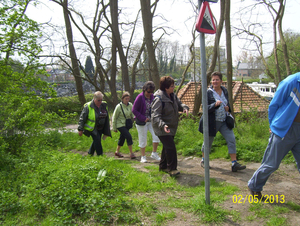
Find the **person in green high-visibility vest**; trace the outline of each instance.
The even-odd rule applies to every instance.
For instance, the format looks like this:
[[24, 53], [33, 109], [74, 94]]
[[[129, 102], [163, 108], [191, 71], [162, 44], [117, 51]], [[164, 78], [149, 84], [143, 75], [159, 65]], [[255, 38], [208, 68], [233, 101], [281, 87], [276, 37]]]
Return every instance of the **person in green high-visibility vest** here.
[[107, 103], [103, 101], [103, 94], [99, 91], [94, 93], [93, 100], [85, 104], [80, 116], [78, 124], [78, 133], [80, 137], [83, 134], [87, 136], [92, 136], [93, 141], [88, 152], [89, 155], [93, 156], [96, 150], [97, 155], [103, 155], [103, 150], [101, 142], [101, 136], [104, 141], [107, 136], [111, 137], [111, 134], [109, 121], [109, 117], [107, 109]]

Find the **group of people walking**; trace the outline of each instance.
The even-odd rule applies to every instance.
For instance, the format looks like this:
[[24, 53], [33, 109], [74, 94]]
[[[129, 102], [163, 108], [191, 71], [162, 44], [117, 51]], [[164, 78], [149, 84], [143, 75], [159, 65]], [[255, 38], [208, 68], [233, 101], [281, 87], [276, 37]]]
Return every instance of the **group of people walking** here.
[[[159, 161], [159, 170], [169, 173], [173, 177], [180, 173], [177, 169], [177, 155], [176, 146], [174, 140], [178, 125], [178, 111], [188, 114], [189, 109], [187, 105], [183, 104], [174, 93], [175, 84], [173, 78], [169, 76], [165, 76], [160, 79], [159, 89], [154, 93], [155, 89], [154, 83], [150, 81], [146, 82], [143, 87], [143, 92], [138, 95], [133, 104], [129, 103], [130, 95], [127, 91], [122, 94], [122, 101], [115, 107], [112, 120], [113, 124], [113, 131], [120, 132], [117, 149], [114, 156], [122, 158], [120, 150], [126, 139], [130, 154], [131, 159], [136, 158], [132, 150], [133, 141], [127, 124], [127, 120], [133, 118], [135, 119], [141, 154], [141, 163], [147, 162], [145, 151], [147, 144], [147, 132], [151, 132], [153, 150], [150, 157]], [[300, 162], [300, 115], [299, 111], [300, 103], [300, 72], [288, 77], [281, 82], [269, 107], [270, 137], [269, 142], [262, 161], [262, 164], [249, 180], [248, 185], [251, 195], [258, 198], [263, 198], [261, 193], [262, 189], [269, 177], [279, 166], [284, 156], [291, 150], [297, 163], [298, 170], [300, 171], [299, 160]], [[219, 131], [227, 142], [228, 150], [231, 160], [231, 172], [235, 172], [243, 170], [247, 167], [237, 162], [236, 153], [236, 143], [234, 134], [232, 128], [229, 128], [226, 123], [226, 116], [231, 111], [227, 89], [222, 86], [222, 74], [219, 72], [213, 72], [211, 78], [211, 85], [207, 90], [209, 145], [210, 150], [214, 139], [218, 131]], [[95, 149], [98, 156], [103, 154], [101, 139], [111, 136], [109, 124], [109, 119], [106, 104], [102, 102], [103, 96], [102, 92], [96, 91], [92, 101], [85, 104], [79, 120], [78, 131], [79, 137], [83, 134], [93, 137], [93, 142], [88, 153], [93, 156]], [[160, 158], [158, 155], [157, 148], [160, 141], [163, 146]], [[203, 133], [203, 118], [201, 117], [199, 124], [199, 132]], [[204, 164], [204, 143], [202, 149], [203, 157], [201, 163], [201, 167], [206, 167]]]
[[[175, 85], [173, 77], [165, 76], [160, 79], [160, 87], [154, 94], [155, 86], [153, 82], [149, 81], [144, 84], [142, 93], [138, 95], [133, 104], [130, 101], [130, 95], [127, 91], [122, 94], [121, 102], [115, 107], [112, 118], [112, 130], [115, 132], [120, 132], [120, 134], [115, 155], [120, 158], [124, 157], [120, 152], [121, 147], [123, 146], [126, 140], [131, 160], [136, 158], [132, 148], [133, 141], [130, 132], [131, 127], [129, 121], [134, 118], [136, 126], [138, 132], [139, 146], [141, 153], [141, 162], [146, 164], [147, 160], [145, 150], [147, 143], [147, 133], [150, 132], [152, 136], [152, 145], [153, 149], [150, 157], [156, 160], [160, 161], [159, 170], [169, 173], [172, 176], [178, 175], [177, 164], [177, 153], [174, 138], [178, 125], [178, 112], [181, 111], [188, 114], [189, 108], [178, 99], [174, 92]], [[100, 91], [96, 91], [92, 101], [85, 104], [79, 120], [78, 129], [79, 137], [83, 134], [93, 137], [93, 142], [88, 153], [93, 156], [96, 149], [97, 156], [103, 154], [101, 139], [111, 136], [109, 125], [109, 116], [107, 112], [106, 103], [102, 103], [103, 95]], [[157, 148], [160, 141], [163, 145], [161, 157], [157, 154]]]

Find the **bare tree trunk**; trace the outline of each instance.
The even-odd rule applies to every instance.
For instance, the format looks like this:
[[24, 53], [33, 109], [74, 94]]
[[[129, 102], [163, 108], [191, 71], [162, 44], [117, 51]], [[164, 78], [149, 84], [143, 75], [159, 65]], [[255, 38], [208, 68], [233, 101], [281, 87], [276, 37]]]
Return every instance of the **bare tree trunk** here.
[[273, 39], [274, 51], [273, 49], [274, 54], [275, 64], [276, 65], [277, 79], [276, 84], [279, 84], [281, 80], [281, 75], [279, 66], [278, 57], [277, 50], [278, 52], [277, 45], [277, 36], [276, 32], [277, 32], [276, 26], [278, 19], [278, 18], [277, 16], [273, 23]]
[[213, 71], [215, 70], [216, 64], [217, 59], [219, 51], [219, 45], [221, 34], [222, 34], [223, 26], [225, 18], [225, 0], [221, 0], [220, 9], [220, 17], [219, 24], [218, 24], [215, 37], [213, 54], [212, 58], [211, 63], [207, 72], [207, 77], [208, 85], [210, 81], [210, 77]]
[[[214, 47], [213, 52], [211, 63], [206, 73], [207, 79], [207, 84], [201, 84], [201, 86], [204, 85], [209, 85], [211, 79], [211, 75], [214, 70], [215, 70], [217, 59], [219, 55], [219, 44], [225, 18], [225, 11], [224, 13], [225, 7], [225, 0], [221, 0], [220, 9], [220, 18], [219, 23], [217, 27], [214, 43]], [[193, 115], [199, 114], [198, 113], [201, 105], [202, 97], [202, 93], [201, 88], [198, 93], [197, 88], [197, 84], [195, 79], [195, 93], [194, 104]]]
[[66, 31], [69, 47], [70, 54], [72, 65], [73, 74], [75, 79], [76, 87], [78, 95], [79, 100], [82, 105], [83, 105], [87, 102], [86, 101], [84, 94], [82, 85], [82, 81], [80, 73], [80, 70], [76, 53], [73, 42], [73, 36], [71, 24], [69, 16], [68, 5], [68, 0], [63, 0], [62, 4], [63, 6], [63, 12], [65, 21]]
[[[142, 54], [145, 48], [145, 41], [143, 41], [142, 45], [139, 51], [134, 63], [133, 63], [131, 75], [132, 77], [132, 84], [135, 84], [136, 78], [136, 69]], [[131, 96], [133, 94], [135, 89], [135, 85], [132, 85], [131, 88], [130, 92]]]
[[177, 96], [179, 92], [179, 91], [181, 88], [185, 80], [185, 76], [190, 66], [194, 60], [195, 56], [195, 52], [193, 50], [195, 38], [195, 35], [193, 41], [191, 44], [189, 50], [190, 48], [191, 57], [187, 64], [183, 73], [182, 74], [181, 79], [182, 77], [181, 82], [178, 87], [176, 93]]
[[113, 38], [114, 39], [117, 46], [120, 60], [121, 64], [122, 76], [126, 91], [130, 91], [130, 88], [128, 68], [127, 57], [125, 56], [122, 43], [118, 25], [118, 0], [110, 0], [111, 17], [112, 21], [111, 26], [112, 30], [112, 34]]
[[232, 112], [233, 114], [234, 112], [233, 105], [233, 101], [232, 82], [232, 55], [231, 38], [231, 34], [230, 15], [230, 0], [226, 0], [225, 5], [225, 20], [226, 38], [226, 43], [227, 61], [227, 86], [229, 97], [229, 101]]
[[[151, 13], [151, 9], [150, 0], [140, 0], [142, 16], [143, 23], [144, 33], [147, 49], [150, 67], [150, 76], [153, 80], [154, 83], [156, 87], [159, 87], [159, 82], [160, 78], [155, 55], [155, 49], [153, 44], [152, 23], [153, 17], [153, 13]], [[155, 5], [157, 4], [158, 0], [156, 0], [154, 4]]]
[[284, 14], [285, 8], [285, 0], [279, 0], [280, 4], [280, 7], [278, 12], [279, 16], [278, 23], [278, 29], [280, 37], [280, 41], [282, 46], [283, 56], [284, 54], [284, 60], [286, 68], [286, 72], [287, 72], [286, 76], [288, 76], [292, 74], [290, 67], [289, 58], [288, 50], [287, 49], [287, 45], [285, 41], [285, 38], [283, 34], [282, 27], [282, 22]]

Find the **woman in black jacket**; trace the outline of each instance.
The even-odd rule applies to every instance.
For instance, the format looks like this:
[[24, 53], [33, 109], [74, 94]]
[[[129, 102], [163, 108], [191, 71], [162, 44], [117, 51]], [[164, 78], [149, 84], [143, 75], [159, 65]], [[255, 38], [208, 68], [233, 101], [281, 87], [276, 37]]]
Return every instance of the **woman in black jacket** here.
[[[222, 74], [219, 72], [213, 72], [211, 81], [212, 85], [207, 91], [208, 109], [209, 138], [209, 148], [210, 150], [215, 136], [218, 131], [222, 134], [225, 139], [227, 143], [228, 148], [228, 152], [231, 158], [232, 164], [232, 172], [237, 172], [237, 170], [242, 170], [247, 167], [238, 163], [236, 157], [236, 146], [235, 137], [232, 129], [228, 128], [225, 120], [226, 120], [227, 113], [231, 111], [229, 103], [228, 92], [225, 87], [221, 86], [222, 82]], [[203, 134], [203, 117], [201, 117], [199, 125], [199, 131]], [[204, 142], [202, 148], [203, 157], [200, 165], [204, 168]]]

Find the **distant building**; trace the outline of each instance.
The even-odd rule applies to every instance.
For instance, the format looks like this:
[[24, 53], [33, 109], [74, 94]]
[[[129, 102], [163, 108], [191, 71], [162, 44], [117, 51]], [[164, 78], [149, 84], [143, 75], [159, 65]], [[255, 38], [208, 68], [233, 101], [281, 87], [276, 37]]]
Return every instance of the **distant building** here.
[[257, 78], [263, 73], [265, 69], [264, 66], [260, 63], [240, 63], [239, 61], [236, 72], [236, 77], [248, 77]]
[[40, 75], [38, 76], [43, 80], [49, 82], [60, 82], [71, 81], [75, 81], [75, 79], [71, 71], [71, 70], [62, 69], [58, 69], [48, 68], [46, 69], [48, 76]]

